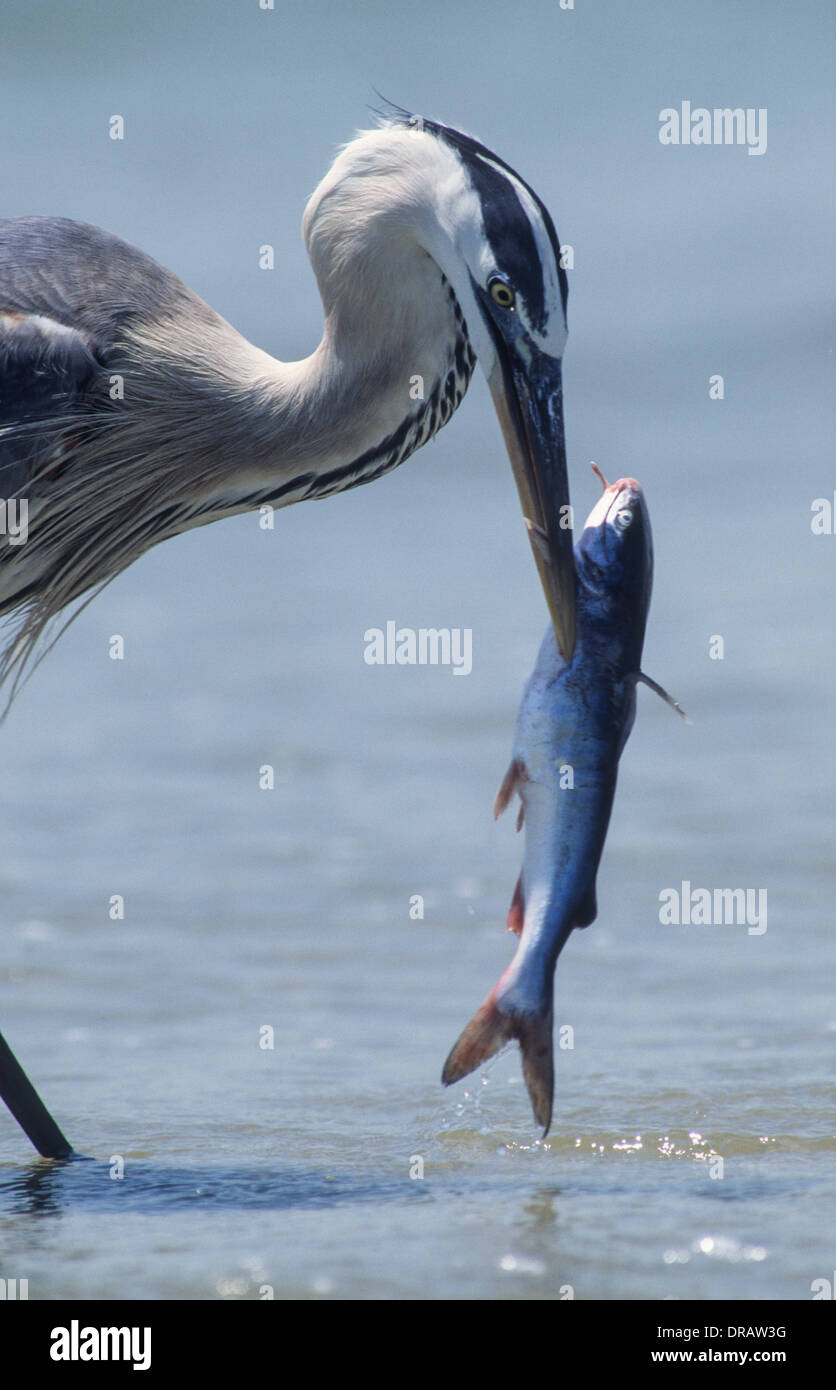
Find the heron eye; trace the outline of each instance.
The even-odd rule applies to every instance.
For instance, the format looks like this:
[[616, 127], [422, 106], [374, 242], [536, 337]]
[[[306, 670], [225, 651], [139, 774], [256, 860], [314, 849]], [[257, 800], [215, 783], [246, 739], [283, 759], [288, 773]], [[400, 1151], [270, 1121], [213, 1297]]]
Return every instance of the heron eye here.
[[513, 308], [515, 303], [515, 296], [513, 290], [502, 280], [498, 278], [493, 278], [488, 285], [489, 291], [494, 302], [499, 306], [506, 309]]
[[628, 509], [622, 509], [616, 514], [615, 521], [616, 526], [622, 531], [627, 529], [631, 524], [634, 518], [633, 512]]

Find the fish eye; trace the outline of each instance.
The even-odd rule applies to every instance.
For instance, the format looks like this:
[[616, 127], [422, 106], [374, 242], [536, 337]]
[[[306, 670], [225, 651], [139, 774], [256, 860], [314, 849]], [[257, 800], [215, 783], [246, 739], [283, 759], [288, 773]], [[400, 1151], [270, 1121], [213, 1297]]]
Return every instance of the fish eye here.
[[628, 509], [620, 509], [615, 516], [615, 525], [622, 531], [626, 530], [631, 524], [634, 518], [634, 514], [632, 510]]
[[488, 290], [494, 302], [500, 307], [507, 309], [513, 309], [515, 302], [515, 294], [509, 285], [499, 277], [492, 277], [488, 284]]

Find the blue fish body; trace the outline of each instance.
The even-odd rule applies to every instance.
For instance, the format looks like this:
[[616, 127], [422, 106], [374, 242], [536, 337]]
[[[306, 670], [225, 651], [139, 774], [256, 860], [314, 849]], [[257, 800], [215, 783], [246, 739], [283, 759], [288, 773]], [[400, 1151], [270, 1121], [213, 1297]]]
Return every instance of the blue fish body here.
[[550, 625], [519, 708], [512, 760], [495, 802], [497, 817], [517, 791], [522, 802], [517, 828], [525, 823], [526, 837], [523, 867], [508, 917], [508, 927], [521, 936], [513, 961], [453, 1047], [441, 1077], [449, 1085], [475, 1069], [513, 1037], [520, 1041], [524, 1073], [536, 1120], [548, 1133], [553, 1103], [553, 974], [561, 948], [574, 928], [588, 926], [596, 917], [596, 877], [613, 805], [619, 759], [635, 719], [637, 681], [643, 680], [665, 694], [641, 673], [641, 658], [651, 594], [653, 565], [651, 526], [641, 486], [631, 477], [608, 485], [589, 517], [575, 551], [577, 633], [572, 661], [564, 661]]

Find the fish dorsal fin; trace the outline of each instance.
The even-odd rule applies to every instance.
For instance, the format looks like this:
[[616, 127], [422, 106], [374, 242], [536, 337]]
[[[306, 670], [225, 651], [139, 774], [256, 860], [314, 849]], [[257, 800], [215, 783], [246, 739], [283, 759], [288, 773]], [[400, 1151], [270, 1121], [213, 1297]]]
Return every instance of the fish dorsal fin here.
[[685, 711], [673, 697], [659, 684], [642, 672], [639, 672], [635, 678], [636, 683], [643, 683], [660, 696], [669, 706], [675, 710], [686, 723], [691, 724], [692, 721]]

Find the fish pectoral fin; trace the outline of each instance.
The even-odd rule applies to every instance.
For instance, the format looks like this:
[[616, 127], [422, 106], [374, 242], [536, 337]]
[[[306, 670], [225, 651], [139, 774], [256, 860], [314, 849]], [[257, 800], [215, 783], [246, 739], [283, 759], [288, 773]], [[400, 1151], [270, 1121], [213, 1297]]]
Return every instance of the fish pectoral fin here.
[[507, 929], [519, 936], [522, 931], [524, 923], [525, 901], [522, 883], [522, 875], [519, 876], [506, 920]]
[[[494, 806], [494, 818], [498, 819], [507, 807], [520, 781], [525, 775], [524, 766], [519, 759], [514, 758], [509, 765], [495, 799]], [[521, 820], [517, 828], [521, 825]]]
[[681, 706], [664, 688], [643, 672], [639, 672], [635, 677], [636, 683], [643, 683], [660, 696], [669, 706], [675, 710], [686, 723], [691, 724], [693, 722]]

